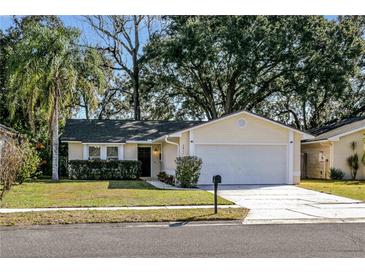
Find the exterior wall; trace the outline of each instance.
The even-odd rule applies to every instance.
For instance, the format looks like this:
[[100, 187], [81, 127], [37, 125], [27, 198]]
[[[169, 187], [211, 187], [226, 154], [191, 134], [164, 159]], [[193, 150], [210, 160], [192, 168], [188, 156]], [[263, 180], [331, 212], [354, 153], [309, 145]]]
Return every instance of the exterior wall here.
[[347, 158], [353, 154], [351, 144], [354, 140], [357, 143], [356, 148], [356, 152], [359, 157], [359, 169], [357, 174], [357, 179], [365, 180], [365, 165], [361, 163], [361, 159], [365, 151], [364, 142], [365, 135], [365, 131], [360, 131], [349, 135], [341, 137], [339, 141], [334, 142], [334, 159], [333, 164], [335, 168], [338, 168], [345, 172], [346, 176], [344, 177], [347, 179], [351, 179], [350, 168], [347, 163]]
[[188, 156], [189, 154], [189, 132], [184, 132], [180, 138], [180, 155], [183, 156]]
[[301, 158], [301, 134], [297, 133], [295, 133], [294, 136], [294, 157], [293, 170], [294, 184], [299, 184], [300, 182], [300, 172], [301, 162], [300, 164]]
[[[302, 144], [301, 148], [302, 152], [307, 154], [307, 177], [310, 178], [320, 179], [329, 178], [329, 171], [331, 167], [331, 161], [332, 163], [331, 154], [331, 146], [330, 142], [323, 142], [325, 143]], [[322, 151], [324, 156], [325, 161], [320, 161], [320, 155]]]
[[[178, 146], [164, 142], [162, 144], [162, 152], [161, 167], [161, 171], [163, 171], [169, 174], [174, 175], [175, 173], [176, 165], [175, 161], [177, 156], [177, 147]], [[179, 138], [168, 138], [168, 140], [172, 142], [177, 143], [179, 142]]]
[[124, 147], [124, 159], [127, 160], [138, 160], [138, 155], [137, 144], [125, 144]]
[[[288, 129], [277, 126], [267, 121], [262, 120], [245, 114], [243, 114], [222, 120], [215, 123], [198, 128], [194, 130], [194, 144], [203, 143], [228, 143], [279, 143], [283, 143], [287, 144], [288, 140]], [[242, 129], [237, 125], [237, 121], [242, 118], [246, 121], [246, 125]]]
[[68, 160], [82, 160], [83, 158], [83, 144], [79, 143], [68, 143]]

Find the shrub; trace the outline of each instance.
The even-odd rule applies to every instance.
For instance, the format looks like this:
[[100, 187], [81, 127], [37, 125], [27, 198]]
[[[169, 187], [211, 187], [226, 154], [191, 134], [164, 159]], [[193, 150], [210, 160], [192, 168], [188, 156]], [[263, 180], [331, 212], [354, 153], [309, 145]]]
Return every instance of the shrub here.
[[91, 161], [87, 160], [71, 160], [68, 164], [68, 173], [70, 179], [93, 180], [119, 180], [138, 179], [140, 175], [141, 167], [141, 162], [137, 161], [123, 160], [95, 160]]
[[330, 169], [330, 173], [329, 175], [332, 180], [342, 180], [344, 178], [345, 174], [341, 169], [336, 168], [332, 168]]
[[17, 175], [22, 163], [22, 152], [20, 148], [19, 144], [17, 140], [10, 139], [3, 141], [0, 145], [0, 184], [2, 188], [0, 194], [0, 199], [2, 198], [6, 191], [10, 190], [12, 185], [15, 183]]
[[354, 151], [356, 151], [356, 142], [352, 142], [351, 144], [351, 148], [354, 154], [350, 156], [347, 158], [347, 162], [349, 166], [350, 167], [352, 180], [355, 180], [357, 175], [357, 172], [359, 168], [359, 159], [358, 154]]
[[160, 172], [157, 176], [160, 181], [171, 185], [175, 186], [175, 180], [174, 176], [166, 174], [166, 172]]
[[161, 182], [165, 182], [163, 181], [167, 178], [168, 174], [167, 176], [166, 172], [160, 172], [157, 176], [157, 177]]
[[20, 183], [20, 184], [24, 182], [25, 180], [30, 178], [36, 175], [40, 162], [40, 158], [37, 153], [34, 146], [30, 143], [28, 141], [24, 141], [20, 144], [20, 148], [22, 152], [22, 162], [17, 173], [16, 181]]
[[202, 164], [202, 160], [199, 158], [195, 156], [186, 156], [184, 157], [178, 157], [176, 160], [177, 167], [176, 168], [176, 178], [179, 183], [180, 183], [181, 187], [196, 187], [198, 180], [199, 180], [200, 172]]

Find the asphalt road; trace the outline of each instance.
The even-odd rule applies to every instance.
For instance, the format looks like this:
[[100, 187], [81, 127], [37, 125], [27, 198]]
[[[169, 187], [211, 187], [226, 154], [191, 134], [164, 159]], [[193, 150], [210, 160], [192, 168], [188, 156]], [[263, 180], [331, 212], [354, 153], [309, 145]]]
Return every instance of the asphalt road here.
[[240, 225], [234, 224], [228, 225], [216, 224], [184, 225], [168, 226], [168, 225], [131, 227], [126, 224], [88, 224], [86, 225], [63, 225], [20, 227], [6, 227], [0, 228], [0, 257], [365, 257], [365, 224], [312, 224], [290, 225]]

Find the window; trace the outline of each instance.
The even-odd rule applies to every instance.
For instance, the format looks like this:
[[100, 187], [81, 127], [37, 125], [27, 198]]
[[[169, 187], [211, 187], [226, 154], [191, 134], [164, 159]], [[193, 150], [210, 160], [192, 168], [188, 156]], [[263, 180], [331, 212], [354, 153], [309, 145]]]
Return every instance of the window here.
[[118, 147], [107, 147], [107, 160], [118, 160]]
[[92, 160], [100, 159], [100, 146], [89, 146], [89, 159]]

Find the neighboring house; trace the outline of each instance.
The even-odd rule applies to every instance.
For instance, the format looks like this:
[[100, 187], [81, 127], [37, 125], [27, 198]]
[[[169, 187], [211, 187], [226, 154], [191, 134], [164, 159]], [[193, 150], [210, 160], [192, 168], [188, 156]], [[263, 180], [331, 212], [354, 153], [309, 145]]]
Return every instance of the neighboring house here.
[[302, 168], [301, 173], [303, 178], [324, 178], [328, 179], [330, 168], [339, 168], [346, 174], [345, 179], [351, 179], [350, 168], [347, 163], [347, 158], [354, 153], [351, 147], [351, 142], [356, 142], [356, 152], [359, 157], [359, 167], [357, 179], [365, 179], [365, 166], [361, 163], [361, 159], [365, 151], [365, 146], [364, 142], [365, 134], [365, 117], [354, 117], [337, 122], [329, 123], [322, 127], [310, 131], [311, 134], [316, 136], [314, 139], [302, 141], [301, 149], [302, 151]]
[[2, 157], [3, 151], [3, 147], [6, 141], [10, 139], [16, 139], [18, 136], [19, 135], [18, 132], [12, 129], [1, 124], [0, 125], [0, 157]]
[[84, 120], [72, 119], [67, 121], [61, 141], [68, 143], [68, 160], [82, 159], [86, 160], [101, 159], [138, 160], [142, 162], [142, 177], [156, 177], [159, 172], [164, 171], [169, 174], [174, 174], [176, 166], [176, 157], [181, 156], [195, 155], [202, 158], [203, 162], [199, 184], [211, 184], [212, 176], [218, 174], [222, 176], [222, 183], [227, 184], [294, 184], [300, 181], [300, 141], [312, 136], [298, 130], [249, 112], [241, 111], [208, 122], [190, 121], [142, 121], [120, 120]]

